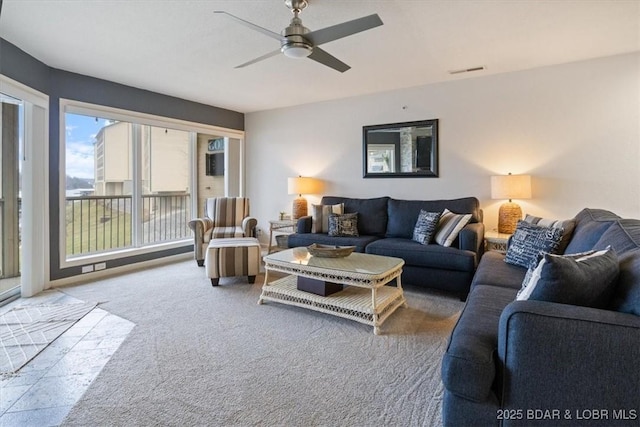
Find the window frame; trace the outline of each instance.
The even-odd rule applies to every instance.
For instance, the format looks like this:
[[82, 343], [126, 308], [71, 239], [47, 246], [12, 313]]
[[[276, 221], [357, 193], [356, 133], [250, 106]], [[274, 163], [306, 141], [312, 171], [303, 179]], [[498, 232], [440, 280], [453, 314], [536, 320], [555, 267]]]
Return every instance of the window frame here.
[[48, 232], [49, 204], [45, 202], [49, 197], [49, 168], [48, 164], [49, 154], [49, 96], [41, 92], [4, 75], [0, 74], [0, 91], [23, 102], [25, 119], [22, 165], [22, 182], [23, 224], [21, 237], [22, 241], [22, 265], [32, 265], [30, 269], [22, 268], [21, 273], [21, 282], [20, 291], [21, 295], [27, 297], [32, 296], [49, 287], [50, 279], [49, 272], [50, 240]]
[[[239, 145], [240, 160], [237, 172], [240, 185], [240, 197], [244, 196], [245, 168], [245, 135], [243, 131], [166, 117], [154, 115], [78, 101], [60, 98], [59, 105], [59, 168], [60, 172], [59, 187], [60, 200], [59, 247], [60, 268], [75, 267], [91, 263], [124, 258], [192, 245], [194, 241], [190, 238], [167, 242], [162, 242], [156, 244], [118, 249], [99, 253], [76, 256], [71, 259], [67, 259], [66, 248], [66, 226], [64, 222], [66, 202], [66, 113], [84, 115], [129, 122], [136, 126], [143, 125], [162, 127], [189, 132], [190, 184], [190, 196], [192, 217], [197, 210], [197, 157], [196, 152], [197, 134], [211, 134], [238, 141]], [[134, 169], [134, 176], [138, 177], [141, 172], [139, 162], [135, 160]], [[132, 224], [132, 228], [136, 229], [140, 224]]]

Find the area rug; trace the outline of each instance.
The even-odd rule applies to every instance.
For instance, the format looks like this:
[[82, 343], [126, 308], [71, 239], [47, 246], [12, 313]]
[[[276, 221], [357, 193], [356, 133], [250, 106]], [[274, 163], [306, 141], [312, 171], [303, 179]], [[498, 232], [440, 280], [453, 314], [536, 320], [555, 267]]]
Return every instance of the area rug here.
[[29, 305], [14, 308], [0, 317], [0, 374], [7, 374], [16, 372], [43, 350], [59, 336], [93, 309], [97, 305], [94, 303], [75, 303], [71, 304]]
[[248, 284], [246, 278], [221, 279], [220, 286], [212, 287], [204, 271], [191, 260], [81, 285], [60, 288], [62, 292], [84, 301], [105, 301], [100, 307], [137, 325], [68, 415], [63, 425], [168, 426], [202, 425], [215, 426], [440, 426], [443, 389], [440, 374], [440, 363], [451, 331], [464, 305], [455, 296], [405, 285], [408, 308], [399, 308], [382, 326], [380, 335], [375, 335], [371, 326], [313, 311], [272, 302], [257, 305], [264, 276], [258, 276], [255, 284]]

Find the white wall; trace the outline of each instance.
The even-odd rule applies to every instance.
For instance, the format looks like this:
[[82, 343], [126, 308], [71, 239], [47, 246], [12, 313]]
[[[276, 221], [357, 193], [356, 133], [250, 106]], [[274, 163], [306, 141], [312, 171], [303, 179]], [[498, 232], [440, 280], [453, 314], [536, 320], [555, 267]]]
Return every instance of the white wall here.
[[[317, 177], [328, 181], [325, 194], [358, 197], [390, 196], [407, 199], [432, 199], [474, 196], [480, 200], [488, 230], [497, 227], [497, 209], [503, 201], [490, 200], [490, 175], [527, 173], [533, 175], [533, 199], [518, 202], [526, 213], [557, 218], [571, 218], [584, 207], [607, 208], [623, 216], [640, 218], [640, 52], [525, 71], [465, 79], [358, 97], [248, 114], [245, 120], [247, 151], [247, 193], [251, 200], [252, 215], [257, 217], [261, 228], [268, 231], [268, 220], [276, 219], [279, 211], [291, 211], [292, 196], [287, 194], [287, 177], [299, 175]], [[362, 178], [362, 126], [439, 118], [439, 178]], [[319, 195], [307, 197], [310, 204], [319, 202]], [[314, 84], [301, 80], [298, 84]]]

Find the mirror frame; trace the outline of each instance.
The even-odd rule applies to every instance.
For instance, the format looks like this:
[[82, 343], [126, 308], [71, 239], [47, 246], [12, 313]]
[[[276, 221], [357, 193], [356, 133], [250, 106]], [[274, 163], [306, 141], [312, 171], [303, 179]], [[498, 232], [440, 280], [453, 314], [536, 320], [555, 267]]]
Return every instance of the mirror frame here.
[[[426, 120], [388, 124], [363, 126], [363, 176], [364, 178], [425, 177], [433, 178], [438, 176], [438, 119]], [[404, 128], [412, 128], [413, 134], [418, 128], [432, 127], [429, 162], [429, 166], [423, 170], [419, 170], [411, 172], [373, 172], [369, 170], [369, 162], [368, 147], [375, 144], [372, 141], [371, 131], [389, 130]], [[393, 142], [388, 144], [376, 144], [381, 146], [380, 150], [388, 151], [387, 153], [394, 163], [396, 170], [400, 168], [400, 142], [395, 143]]]

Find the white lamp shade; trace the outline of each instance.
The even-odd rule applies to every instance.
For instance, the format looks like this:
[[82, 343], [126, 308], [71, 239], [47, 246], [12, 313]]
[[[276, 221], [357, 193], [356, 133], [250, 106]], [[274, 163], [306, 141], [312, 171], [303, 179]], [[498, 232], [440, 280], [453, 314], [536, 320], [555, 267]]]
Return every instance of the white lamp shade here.
[[318, 179], [310, 177], [289, 177], [288, 180], [288, 194], [320, 194], [322, 191], [322, 181]]
[[492, 176], [491, 179], [491, 199], [529, 199], [532, 197], [531, 184], [531, 175], [510, 175]]

